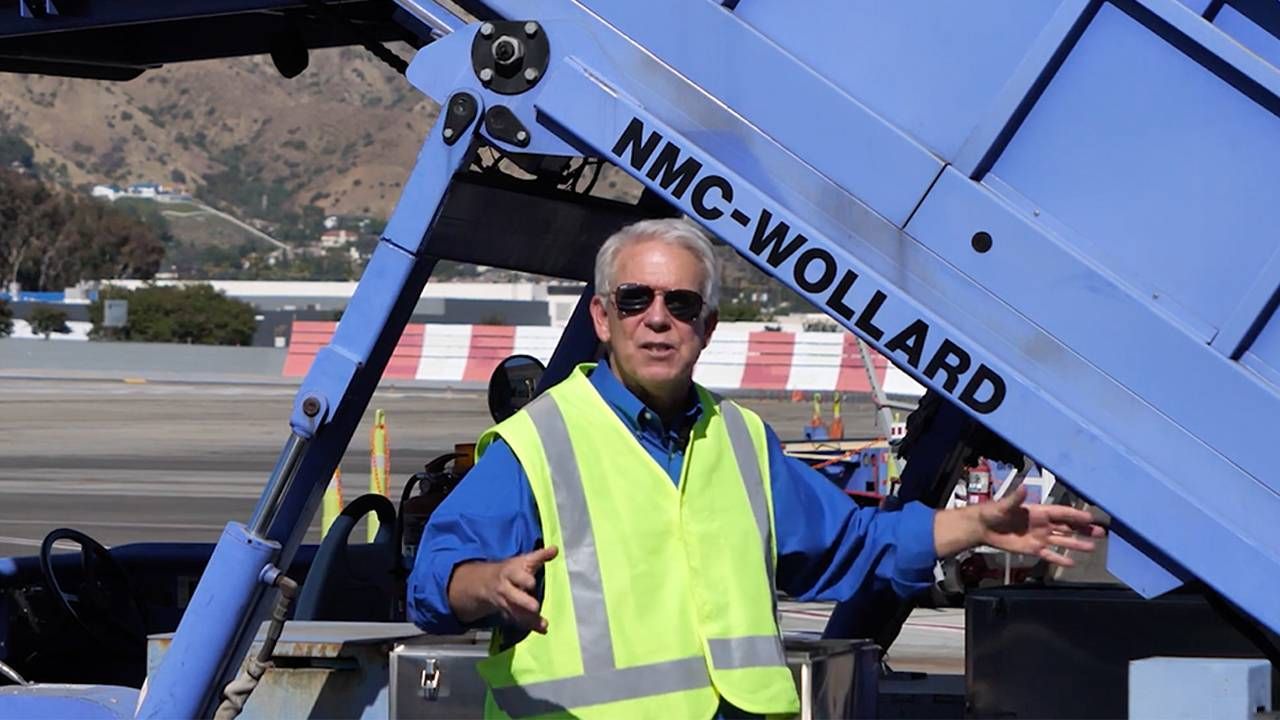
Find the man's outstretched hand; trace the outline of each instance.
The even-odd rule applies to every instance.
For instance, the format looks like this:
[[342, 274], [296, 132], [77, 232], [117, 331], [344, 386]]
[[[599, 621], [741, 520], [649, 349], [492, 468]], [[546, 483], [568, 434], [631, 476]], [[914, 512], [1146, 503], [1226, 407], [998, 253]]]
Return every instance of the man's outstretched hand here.
[[1075, 562], [1060, 551], [1067, 550], [1091, 552], [1095, 545], [1092, 539], [1102, 537], [1105, 533], [1088, 512], [1061, 505], [1025, 504], [1027, 492], [1024, 485], [998, 501], [938, 512], [935, 518], [935, 549], [941, 558], [981, 545], [986, 545], [1010, 552], [1038, 556], [1055, 565], [1070, 566]]
[[500, 562], [471, 562], [460, 564], [455, 568], [448, 587], [448, 600], [455, 615], [462, 623], [470, 623], [495, 613], [501, 613], [507, 621], [532, 631], [545, 634], [548, 627], [547, 620], [540, 615], [540, 604], [534, 595], [536, 587], [536, 575], [543, 565], [559, 554], [556, 546], [550, 546]]

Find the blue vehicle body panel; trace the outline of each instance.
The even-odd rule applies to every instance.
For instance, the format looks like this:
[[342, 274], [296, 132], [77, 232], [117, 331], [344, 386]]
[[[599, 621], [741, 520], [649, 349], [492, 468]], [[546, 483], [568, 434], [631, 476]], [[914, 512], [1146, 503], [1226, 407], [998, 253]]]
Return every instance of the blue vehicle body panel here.
[[136, 688], [105, 686], [50, 685], [0, 688], [0, 717], [13, 718], [75, 718], [79, 720], [117, 720], [134, 717], [139, 694]]

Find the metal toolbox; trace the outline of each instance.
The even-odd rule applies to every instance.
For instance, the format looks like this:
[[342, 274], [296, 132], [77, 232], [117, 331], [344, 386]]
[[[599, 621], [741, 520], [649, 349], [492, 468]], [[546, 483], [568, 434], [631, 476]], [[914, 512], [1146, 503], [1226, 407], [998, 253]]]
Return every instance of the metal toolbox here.
[[488, 655], [489, 633], [470, 633], [462, 636], [441, 636], [425, 635], [395, 644], [390, 655], [389, 719], [398, 720], [422, 718], [480, 718], [483, 714], [486, 687], [476, 668], [476, 662]]
[[[399, 720], [426, 718], [480, 718], [483, 712], [485, 685], [475, 669], [475, 663], [487, 655], [488, 635], [481, 633], [454, 637], [424, 636], [399, 643], [392, 649], [390, 664], [390, 719]], [[872, 642], [852, 640], [821, 640], [816, 635], [788, 634], [784, 637], [788, 663], [796, 680], [802, 703], [801, 719], [874, 717], [878, 699], [879, 650]]]
[[816, 720], [822, 718], [874, 718], [877, 714], [881, 651], [873, 642], [865, 640], [824, 640], [817, 634], [785, 633], [784, 639], [787, 661], [797, 684], [802, 707], [799, 719], [804, 720]]

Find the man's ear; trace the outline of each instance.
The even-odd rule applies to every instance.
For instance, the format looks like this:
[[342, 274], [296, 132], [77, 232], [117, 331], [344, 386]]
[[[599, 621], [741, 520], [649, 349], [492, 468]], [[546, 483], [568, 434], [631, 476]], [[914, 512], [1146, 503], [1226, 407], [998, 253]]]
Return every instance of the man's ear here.
[[608, 317], [608, 312], [603, 299], [598, 295], [594, 295], [591, 299], [589, 308], [596, 334], [600, 341], [607, 344], [610, 339], [610, 333]]
[[712, 310], [704, 320], [704, 331], [702, 336], [704, 350], [711, 340], [712, 335], [718, 324], [718, 310]]

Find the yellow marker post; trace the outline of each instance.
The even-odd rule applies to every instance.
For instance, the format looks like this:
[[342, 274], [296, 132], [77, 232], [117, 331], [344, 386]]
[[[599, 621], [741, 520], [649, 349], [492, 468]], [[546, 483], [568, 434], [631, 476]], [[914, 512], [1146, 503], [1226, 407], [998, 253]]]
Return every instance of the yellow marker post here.
[[835, 391], [833, 401], [833, 419], [829, 427], [828, 435], [832, 439], [843, 439], [844, 433], [843, 422], [841, 416], [841, 408], [842, 392]]
[[332, 479], [323, 496], [322, 517], [322, 537], [326, 536], [336, 517], [340, 514], [343, 507], [341, 480], [341, 468], [336, 468]]
[[816, 391], [813, 395], [813, 418], [809, 418], [809, 427], [817, 430], [818, 428], [827, 429], [827, 424], [822, 422], [822, 393]]
[[[370, 446], [370, 479], [369, 492], [379, 494], [389, 498], [389, 484], [390, 462], [388, 436], [385, 415], [383, 409], [376, 409], [375, 414], [375, 422], [371, 431]], [[368, 526], [367, 541], [371, 543], [375, 539], [379, 526], [376, 516], [371, 513], [368, 517]]]

